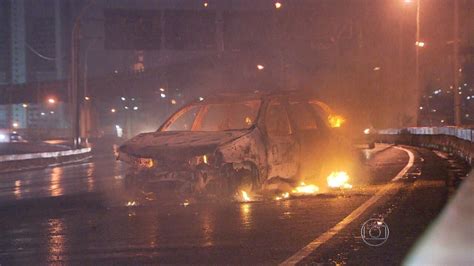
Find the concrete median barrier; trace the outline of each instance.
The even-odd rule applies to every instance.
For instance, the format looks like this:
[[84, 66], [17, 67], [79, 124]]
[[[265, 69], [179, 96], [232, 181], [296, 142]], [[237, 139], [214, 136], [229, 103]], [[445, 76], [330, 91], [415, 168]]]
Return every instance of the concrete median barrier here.
[[48, 152], [34, 153], [22, 154], [4, 155], [0, 155], [0, 173], [15, 171], [32, 169], [51, 166], [61, 164], [74, 162], [84, 160], [91, 156], [91, 148], [81, 148], [83, 149], [66, 150], [62, 151]]

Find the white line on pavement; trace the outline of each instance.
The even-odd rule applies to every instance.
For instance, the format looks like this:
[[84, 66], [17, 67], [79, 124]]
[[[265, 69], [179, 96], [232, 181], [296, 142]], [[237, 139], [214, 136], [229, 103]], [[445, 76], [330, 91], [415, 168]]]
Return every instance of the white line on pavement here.
[[409, 158], [407, 165], [391, 180], [394, 181], [401, 179], [409, 169], [413, 166], [414, 162], [414, 154], [409, 150], [402, 147], [395, 146], [394, 148], [404, 151], [408, 154]]

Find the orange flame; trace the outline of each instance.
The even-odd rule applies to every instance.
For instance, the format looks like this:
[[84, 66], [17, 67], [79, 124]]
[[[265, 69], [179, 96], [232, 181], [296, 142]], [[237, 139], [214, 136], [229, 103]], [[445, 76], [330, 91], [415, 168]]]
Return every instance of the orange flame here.
[[308, 185], [303, 182], [301, 182], [300, 186], [297, 187], [292, 190], [292, 193], [298, 195], [303, 195], [316, 194], [318, 191], [319, 193], [319, 187], [315, 186], [316, 185], [308, 184]]
[[349, 179], [349, 175], [346, 172], [342, 171], [334, 171], [336, 172], [332, 172], [327, 178], [327, 182], [329, 187], [332, 188], [336, 188], [351, 189], [352, 187], [352, 185], [348, 183]]
[[243, 190], [241, 192], [241, 197], [243, 202], [247, 202], [251, 201], [251, 199], [247, 192]]
[[336, 128], [341, 127], [345, 120], [342, 116], [336, 115], [329, 115], [328, 120], [329, 123], [332, 128]]

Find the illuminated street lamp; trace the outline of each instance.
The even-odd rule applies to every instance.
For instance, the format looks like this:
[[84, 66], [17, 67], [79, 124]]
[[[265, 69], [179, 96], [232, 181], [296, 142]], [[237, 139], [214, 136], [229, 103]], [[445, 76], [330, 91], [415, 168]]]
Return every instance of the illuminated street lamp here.
[[110, 109], [111, 113], [115, 113], [116, 111], [116, 109], [114, 108], [112, 108]]
[[90, 97], [86, 96], [83, 98], [87, 101], [91, 100], [90, 99]]
[[28, 104], [25, 103], [21, 105], [24, 107], [25, 108], [29, 107], [28, 106]]
[[258, 64], [257, 67], [258, 70], [263, 70], [264, 68], [264, 66], [260, 64]]
[[12, 125], [13, 128], [18, 128], [19, 126], [20, 125], [16, 122], [13, 122]]
[[279, 2], [275, 2], [275, 7], [276, 9], [280, 9], [282, 6], [283, 5]]
[[204, 7], [208, 7], [209, 3], [208, 5], [208, 2], [204, 2], [203, 5]]
[[50, 104], [55, 104], [56, 102], [56, 100], [55, 99], [50, 97], [50, 98], [47, 99], [47, 102]]
[[417, 41], [416, 40], [415, 45], [419, 47], [424, 47], [425, 45], [425, 43], [421, 41]]

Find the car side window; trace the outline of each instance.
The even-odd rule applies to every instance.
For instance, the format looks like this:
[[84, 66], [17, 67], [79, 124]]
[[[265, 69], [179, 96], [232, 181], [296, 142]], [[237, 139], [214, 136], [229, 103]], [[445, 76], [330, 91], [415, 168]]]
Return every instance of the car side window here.
[[190, 131], [192, 128], [195, 119], [199, 110], [200, 110], [200, 106], [194, 106], [190, 108], [190, 109], [183, 113], [178, 116], [169, 126], [163, 130], [165, 131]]
[[311, 108], [308, 103], [302, 102], [292, 102], [294, 103], [290, 103], [290, 112], [292, 119], [294, 122], [297, 130], [313, 130], [318, 129], [317, 121], [316, 120], [313, 112]]
[[314, 111], [318, 117], [318, 120], [322, 122], [323, 123], [325, 127], [330, 127], [329, 120], [329, 114], [325, 111], [316, 103], [311, 103], [311, 106]]
[[266, 129], [270, 136], [287, 136], [291, 134], [291, 128], [288, 116], [285, 107], [281, 104], [277, 102], [274, 102], [269, 104], [265, 117]]

